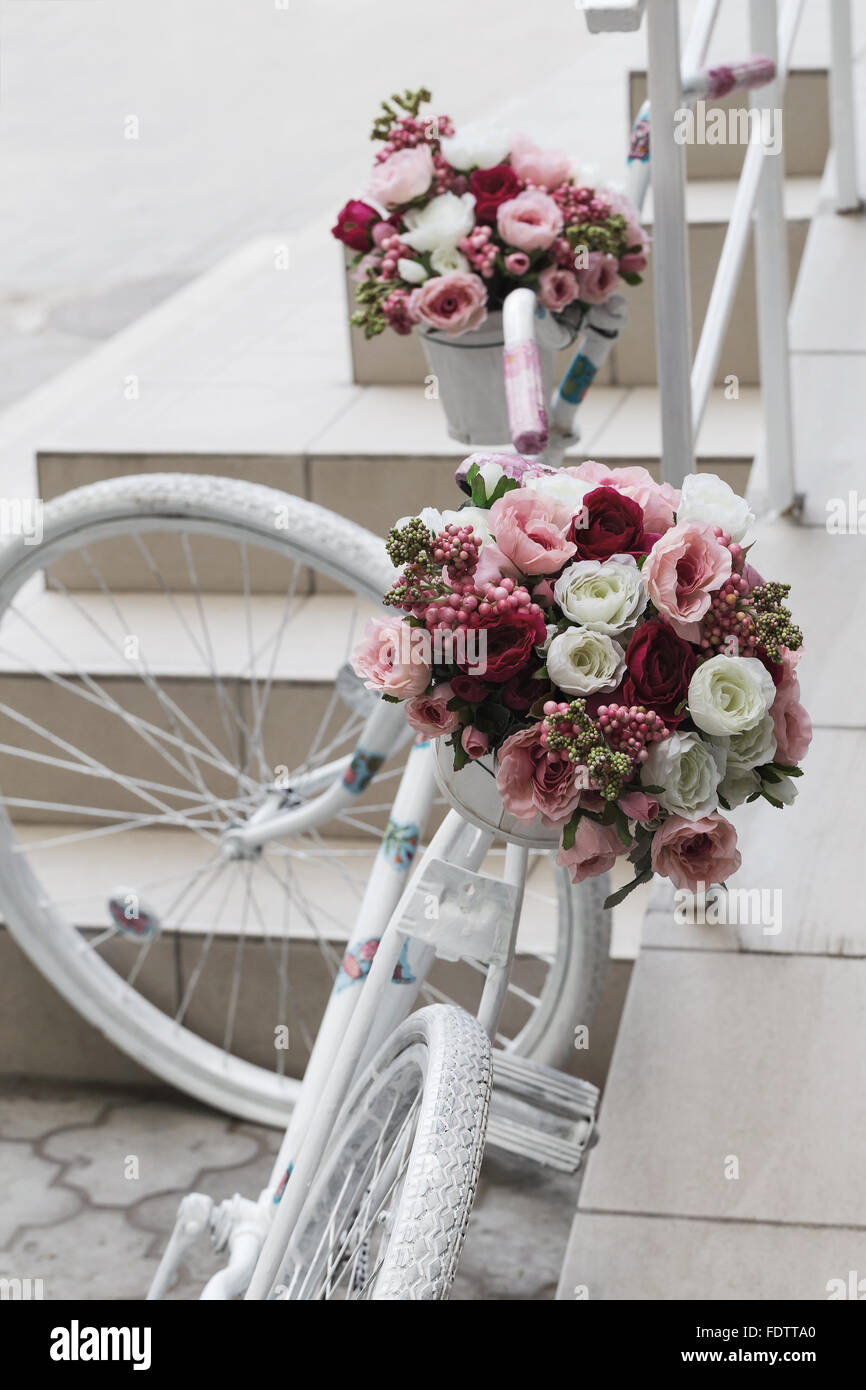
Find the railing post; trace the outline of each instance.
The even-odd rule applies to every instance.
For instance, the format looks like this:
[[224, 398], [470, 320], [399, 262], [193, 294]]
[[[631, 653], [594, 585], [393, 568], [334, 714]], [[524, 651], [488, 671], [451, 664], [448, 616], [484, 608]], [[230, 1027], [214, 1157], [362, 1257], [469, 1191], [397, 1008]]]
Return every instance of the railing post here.
[[[760, 373], [764, 429], [763, 448], [766, 467], [766, 505], [770, 511], [781, 512], [790, 507], [795, 498], [788, 328], [788, 312], [790, 291], [787, 234], [784, 206], [784, 150], [781, 145], [777, 154], [765, 152], [755, 207], [755, 269]], [[750, 0], [750, 37], [752, 50], [778, 62], [777, 0]], [[772, 110], [775, 119], [781, 119], [781, 83], [777, 80], [761, 89], [756, 105]], [[759, 128], [754, 129], [752, 139], [759, 138]]]
[[649, 97], [651, 110], [651, 170], [653, 194], [653, 252], [657, 361], [662, 433], [662, 478], [677, 487], [694, 467], [694, 446], [691, 422], [691, 327], [688, 240], [685, 195], [685, 148], [674, 140], [675, 113], [682, 104], [678, 0], [650, 0], [647, 8]]
[[850, 0], [830, 0], [831, 55], [830, 60], [830, 118], [836, 188], [835, 203], [836, 211], [841, 213], [859, 210], [863, 205], [858, 193], [856, 153], [856, 127], [853, 79], [851, 16]]

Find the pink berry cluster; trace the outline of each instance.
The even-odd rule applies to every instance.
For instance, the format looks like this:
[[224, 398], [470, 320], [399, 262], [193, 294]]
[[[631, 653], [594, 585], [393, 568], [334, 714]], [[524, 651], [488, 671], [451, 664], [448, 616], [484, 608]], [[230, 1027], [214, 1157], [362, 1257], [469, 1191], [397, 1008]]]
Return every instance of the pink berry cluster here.
[[437, 565], [448, 568], [448, 576], [451, 581], [462, 580], [474, 573], [480, 555], [481, 541], [476, 537], [472, 525], [459, 526], [454, 523], [448, 523], [436, 537], [433, 544], [432, 556]]
[[528, 590], [509, 577], [502, 578], [498, 583], [490, 583], [476, 588], [471, 577], [452, 582], [452, 593], [433, 600], [420, 615], [430, 631], [439, 629], [466, 630], [478, 628], [498, 615], [503, 617], [516, 613], [539, 617], [542, 611], [539, 605], [534, 603]]
[[750, 585], [741, 572], [744, 560], [743, 548], [717, 525], [713, 530], [715, 537], [731, 554], [733, 571], [731, 576], [712, 596], [710, 606], [702, 621], [700, 645], [705, 654], [724, 647], [734, 638], [737, 654], [743, 656], [754, 655], [758, 647], [756, 622], [751, 614], [742, 606], [750, 591]]
[[564, 182], [551, 192], [551, 196], [560, 208], [566, 225], [591, 222], [601, 222], [610, 216], [611, 210], [610, 202], [587, 186], [576, 186], [568, 182]]
[[415, 321], [409, 310], [409, 292], [401, 288], [397, 288], [383, 300], [381, 307], [385, 320], [394, 331], [401, 335], [408, 335], [412, 331]]
[[461, 239], [458, 244], [459, 248], [466, 256], [475, 271], [484, 278], [489, 278], [493, 275], [498, 248], [492, 239], [494, 230], [488, 225], [480, 224], [466, 237]]
[[425, 143], [432, 143], [442, 136], [449, 137], [454, 134], [454, 127], [449, 117], [444, 115], [434, 118], [421, 118], [407, 115], [392, 123], [387, 139], [375, 156], [375, 163], [382, 163], [394, 153]]
[[380, 269], [381, 277], [386, 280], [396, 278], [398, 263], [400, 258], [414, 256], [413, 250], [401, 241], [400, 237], [395, 234], [383, 238], [381, 242], [381, 249], [383, 254]]
[[465, 175], [454, 169], [439, 151], [433, 153], [434, 175], [434, 187], [436, 195], [451, 191], [458, 196], [462, 195], [468, 189], [468, 181]]
[[597, 718], [598, 726], [607, 744], [616, 751], [625, 753], [635, 765], [646, 762], [649, 756], [648, 745], [666, 738], [670, 732], [656, 712], [643, 706], [610, 704], [599, 706]]
[[550, 254], [555, 265], [559, 268], [574, 270], [575, 253], [574, 249], [565, 238], [557, 238], [550, 247]]

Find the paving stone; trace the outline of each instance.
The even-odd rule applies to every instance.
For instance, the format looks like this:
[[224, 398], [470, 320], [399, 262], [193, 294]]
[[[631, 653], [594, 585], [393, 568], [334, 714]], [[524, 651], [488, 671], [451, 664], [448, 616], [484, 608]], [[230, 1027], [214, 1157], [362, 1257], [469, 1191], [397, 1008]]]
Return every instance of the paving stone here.
[[52, 1226], [65, 1221], [79, 1210], [82, 1204], [81, 1197], [67, 1188], [55, 1184], [61, 1170], [59, 1166], [36, 1154], [29, 1144], [0, 1141], [0, 1248], [4, 1248], [18, 1228], [31, 1225]]
[[148, 1251], [153, 1245], [153, 1235], [135, 1229], [127, 1222], [123, 1212], [87, 1209], [62, 1224], [38, 1229], [31, 1226], [20, 1232], [9, 1248], [0, 1251], [0, 1277], [39, 1278], [43, 1280], [43, 1296], [47, 1300], [142, 1300], [147, 1290], [150, 1267], [156, 1269], [157, 1257], [148, 1258]]
[[26, 1080], [0, 1082], [0, 1138], [8, 1140], [38, 1140], [53, 1131], [69, 1126], [92, 1124], [106, 1108], [108, 1097], [102, 1093], [85, 1089], [73, 1091], [63, 1085]]
[[567, 1238], [562, 1215], [574, 1205], [581, 1175], [563, 1174], [527, 1163], [513, 1156], [487, 1154], [452, 1295], [455, 1300], [492, 1301], [509, 1300], [532, 1301], [548, 1300], [554, 1296]]
[[[94, 1206], [130, 1206], [146, 1195], [168, 1189], [194, 1190], [201, 1170], [234, 1166], [255, 1156], [258, 1148], [250, 1137], [232, 1132], [231, 1121], [182, 1104], [144, 1102], [113, 1108], [103, 1124], [64, 1131], [47, 1139], [43, 1146], [47, 1157], [66, 1165], [62, 1181], [87, 1194]], [[138, 1171], [134, 1178], [126, 1174]]]

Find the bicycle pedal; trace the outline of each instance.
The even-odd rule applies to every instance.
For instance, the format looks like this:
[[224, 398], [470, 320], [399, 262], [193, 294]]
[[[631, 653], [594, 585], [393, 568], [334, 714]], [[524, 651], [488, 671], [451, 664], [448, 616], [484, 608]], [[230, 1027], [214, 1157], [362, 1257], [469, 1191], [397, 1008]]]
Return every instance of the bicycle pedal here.
[[595, 1123], [600, 1092], [594, 1085], [524, 1058], [499, 1051], [493, 1051], [493, 1090], [486, 1142], [501, 1150], [519, 1155], [564, 1172], [576, 1172], [581, 1165], [585, 1152], [595, 1141]]

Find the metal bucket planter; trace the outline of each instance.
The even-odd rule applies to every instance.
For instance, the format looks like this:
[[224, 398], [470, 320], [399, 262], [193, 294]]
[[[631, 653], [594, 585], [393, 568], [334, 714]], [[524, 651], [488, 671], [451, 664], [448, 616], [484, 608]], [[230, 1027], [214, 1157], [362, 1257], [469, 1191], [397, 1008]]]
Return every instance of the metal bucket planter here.
[[[418, 331], [432, 374], [437, 378], [439, 397], [445, 411], [449, 437], [463, 444], [475, 447], [508, 446], [510, 441], [503, 373], [504, 340], [501, 310], [490, 314], [480, 328], [457, 337], [450, 337], [442, 331], [421, 327]], [[554, 383], [555, 353], [573, 341], [575, 333], [545, 312], [536, 325], [546, 399], [550, 398]]]
[[444, 739], [434, 740], [434, 770], [437, 783], [446, 800], [469, 822], [481, 829], [491, 831], [513, 843], [535, 850], [550, 850], [559, 848], [561, 829], [544, 827], [539, 816], [531, 823], [519, 820], [505, 810], [495, 781], [496, 768], [495, 755], [489, 755], [468, 764], [460, 771], [454, 771], [452, 751]]

